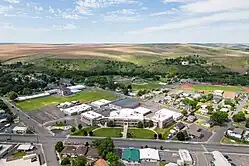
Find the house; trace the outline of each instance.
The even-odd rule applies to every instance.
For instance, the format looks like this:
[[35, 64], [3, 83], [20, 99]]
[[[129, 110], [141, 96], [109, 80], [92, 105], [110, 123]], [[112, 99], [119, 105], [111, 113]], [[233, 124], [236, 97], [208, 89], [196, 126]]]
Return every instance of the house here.
[[228, 112], [230, 110], [227, 108], [221, 108], [220, 111], [223, 112]]
[[214, 94], [213, 99], [212, 101], [216, 104], [217, 104], [222, 100], [222, 96], [216, 95], [215, 96]]
[[126, 148], [128, 149], [124, 149], [122, 155], [122, 160], [127, 163], [134, 163], [138, 164], [140, 160], [140, 150], [135, 148]]
[[140, 160], [142, 161], [151, 162], [155, 162], [160, 161], [159, 152], [158, 150], [149, 148], [143, 148], [145, 149], [140, 149]]
[[179, 122], [175, 125], [175, 129], [179, 131], [185, 128], [185, 124], [181, 122]]
[[72, 95], [72, 93], [70, 89], [64, 86], [60, 86], [59, 93], [59, 94], [63, 96], [67, 96]]
[[205, 135], [202, 133], [202, 129], [196, 125], [195, 124], [191, 124], [193, 125], [190, 125], [188, 129], [187, 128], [188, 135], [194, 138], [201, 138]]
[[242, 139], [244, 131], [244, 130], [239, 128], [235, 128], [233, 129], [229, 129], [226, 133], [226, 135], [240, 139]]
[[197, 118], [195, 118], [197, 117], [193, 115], [189, 115], [187, 118], [187, 122], [193, 123]]
[[221, 96], [222, 97], [224, 93], [224, 91], [222, 90], [214, 90], [213, 92], [214, 96]]
[[73, 157], [82, 156], [86, 156], [90, 158], [97, 158], [99, 157], [97, 149], [86, 146], [80, 145], [74, 146], [76, 145], [71, 145], [69, 146], [65, 146], [61, 153], [62, 156], [65, 157]]
[[28, 127], [23, 127], [17, 126], [12, 129], [12, 130], [14, 134], [26, 134], [28, 129]]
[[185, 66], [189, 65], [189, 61], [183, 61], [180, 63], [184, 66]]
[[95, 162], [94, 166], [108, 166], [108, 163], [103, 159], [99, 159]]

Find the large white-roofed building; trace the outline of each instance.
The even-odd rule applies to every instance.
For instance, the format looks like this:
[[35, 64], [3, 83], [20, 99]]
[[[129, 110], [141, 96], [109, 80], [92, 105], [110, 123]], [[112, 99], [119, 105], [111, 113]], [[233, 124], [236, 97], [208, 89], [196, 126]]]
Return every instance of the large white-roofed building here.
[[18, 97], [14, 100], [19, 101], [23, 101], [37, 98], [45, 97], [50, 96], [50, 93], [46, 92], [45, 93], [35, 94], [37, 95], [23, 96]]
[[178, 152], [181, 159], [184, 163], [184, 164], [191, 165], [193, 164], [193, 160], [189, 151], [185, 149], [180, 149]]
[[137, 123], [141, 121], [143, 122], [144, 118], [143, 114], [137, 112], [133, 109], [126, 108], [118, 110], [117, 111], [113, 111], [110, 113], [109, 120], [115, 121], [114, 122], [115, 124], [119, 126], [123, 126], [124, 124], [128, 124], [130, 126], [137, 126]]
[[215, 165], [213, 166], [231, 166], [231, 165], [228, 161], [223, 155], [221, 152], [217, 151], [213, 151], [212, 153], [214, 160], [211, 162]]
[[24, 127], [17, 126], [12, 129], [12, 130], [14, 134], [26, 134], [28, 129], [28, 127], [24, 126], [26, 127]]
[[97, 120], [102, 118], [103, 116], [100, 114], [93, 111], [88, 111], [81, 114], [81, 120], [85, 123], [92, 126], [96, 124]]
[[182, 118], [183, 116], [184, 115], [178, 112], [173, 111], [168, 109], [162, 108], [164, 109], [158, 110], [162, 112], [161, 113], [169, 115], [172, 115], [174, 120], [176, 121]]
[[173, 122], [174, 122], [173, 115], [169, 113], [166, 111], [164, 110], [166, 109], [162, 109], [158, 111], [154, 114], [155, 115], [151, 117], [151, 119], [154, 123], [154, 126], [156, 126], [160, 128], [164, 128], [169, 125]]
[[147, 114], [151, 113], [151, 110], [147, 108], [143, 107], [138, 107], [134, 109], [135, 113], [142, 114], [144, 116], [149, 115]]
[[80, 105], [79, 105], [72, 107], [64, 109], [61, 109], [61, 111], [68, 115], [75, 115], [80, 114], [87, 111], [91, 110], [92, 107], [86, 104], [82, 104]]
[[104, 99], [100, 99], [102, 100], [98, 100], [91, 103], [92, 106], [95, 107], [100, 108], [109, 104], [110, 102], [111, 104], [111, 101]]
[[141, 161], [154, 162], [160, 161], [159, 152], [158, 150], [149, 148], [144, 148], [146, 149], [140, 149], [140, 159]]

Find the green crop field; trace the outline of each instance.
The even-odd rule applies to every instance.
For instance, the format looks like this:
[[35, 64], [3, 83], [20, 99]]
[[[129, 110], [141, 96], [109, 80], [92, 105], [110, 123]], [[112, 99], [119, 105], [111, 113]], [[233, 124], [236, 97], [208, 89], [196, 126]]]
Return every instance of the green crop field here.
[[193, 85], [193, 88], [196, 90], [211, 90], [209, 91], [214, 90], [219, 90], [230, 91], [235, 92], [240, 91], [244, 91], [241, 87], [233, 86], [217, 86], [219, 85], [215, 86], [217, 85], [212, 86], [210, 85], [211, 86], [207, 85]]
[[132, 138], [148, 139], [154, 139], [154, 134], [156, 134], [152, 131], [147, 129], [128, 129], [128, 133], [130, 133]]
[[116, 97], [113, 93], [101, 90], [96, 90], [94, 91], [86, 91], [80, 92], [72, 96], [52, 96], [34, 99], [16, 103], [17, 107], [18, 107], [25, 112], [29, 112], [37, 110], [43, 107], [56, 105], [63, 102], [70, 101], [80, 101], [81, 103], [85, 103], [96, 100], [103, 99], [112, 100], [116, 99], [117, 95]]
[[123, 132], [123, 128], [101, 128], [99, 129], [94, 131], [93, 134], [94, 136], [99, 137], [120, 137], [121, 135], [122, 130]]

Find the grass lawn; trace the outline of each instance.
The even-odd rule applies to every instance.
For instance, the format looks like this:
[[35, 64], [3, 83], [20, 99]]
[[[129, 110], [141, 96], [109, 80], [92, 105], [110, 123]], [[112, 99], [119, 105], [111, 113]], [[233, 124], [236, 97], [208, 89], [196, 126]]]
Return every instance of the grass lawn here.
[[128, 133], [131, 133], [131, 137], [133, 138], [148, 139], [154, 139], [154, 134], [156, 134], [152, 131], [147, 129], [128, 129]]
[[141, 84], [136, 83], [132, 83], [132, 88], [135, 92], [136, 91], [143, 89], [149, 90], [161, 88], [159, 87], [163, 86], [157, 83], [143, 83], [145, 84], [141, 83]]
[[164, 166], [169, 163], [167, 162], [160, 162], [160, 166]]
[[43, 107], [48, 106], [56, 105], [63, 102], [70, 101], [79, 101], [83, 103], [84, 103], [96, 100], [103, 99], [112, 100], [116, 99], [116, 97], [113, 93], [101, 90], [96, 90], [94, 91], [86, 91], [80, 92], [72, 96], [65, 96], [67, 97], [59, 96], [51, 96], [47, 97], [28, 100], [21, 102], [17, 102], [16, 104], [19, 108], [25, 112], [31, 112], [35, 110], [37, 110]]
[[232, 139], [230, 139], [224, 136], [221, 141], [221, 143], [228, 144], [245, 144], [242, 142], [236, 141]]
[[12, 154], [12, 156], [14, 159], [18, 159], [22, 158], [22, 157], [27, 155], [27, 153], [25, 152], [16, 152]]
[[162, 139], [165, 140], [166, 140], [169, 134], [170, 134], [170, 130], [174, 128], [176, 123], [174, 123], [172, 124], [166, 128], [160, 129], [162, 128], [156, 128], [155, 130], [159, 135], [161, 132], [162, 136]]
[[75, 136], [84, 136], [84, 131], [88, 131], [86, 132], [88, 133], [96, 128], [92, 127], [86, 127], [88, 128], [84, 128], [80, 130], [78, 130], [70, 135]]
[[123, 130], [123, 128], [103, 128], [99, 129], [93, 132], [93, 135], [97, 137], [118, 137], [122, 136], [120, 134]]
[[230, 91], [235, 92], [240, 91], [244, 91], [244, 89], [240, 88], [242, 87], [232, 86], [218, 86], [212, 85], [214, 86], [210, 85], [211, 86], [207, 85], [193, 85], [192, 87], [196, 90], [211, 90], [209, 91], [218, 90]]

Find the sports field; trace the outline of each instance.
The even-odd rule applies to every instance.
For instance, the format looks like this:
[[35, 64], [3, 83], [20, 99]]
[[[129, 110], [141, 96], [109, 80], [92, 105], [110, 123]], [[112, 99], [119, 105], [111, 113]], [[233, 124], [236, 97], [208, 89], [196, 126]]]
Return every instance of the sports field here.
[[43, 107], [56, 105], [63, 102], [76, 101], [80, 101], [81, 103], [85, 103], [101, 99], [113, 100], [117, 98], [113, 93], [105, 91], [99, 90], [96, 90], [92, 91], [84, 91], [76, 94], [72, 96], [65, 96], [67, 97], [61, 96], [52, 96], [41, 98], [34, 99], [16, 103], [17, 107], [26, 112], [29, 112], [37, 110]]
[[234, 92], [244, 91], [244, 89], [240, 87], [236, 86], [227, 86], [211, 85], [183, 85], [182, 87], [185, 89], [203, 90], [206, 91], [221, 90], [227, 91]]
[[137, 91], [143, 89], [148, 90], [157, 89], [161, 87], [163, 85], [159, 85], [161, 84], [154, 82], [156, 83], [140, 83], [142, 84], [137, 83], [133, 83], [132, 85], [132, 89], [135, 91]]

